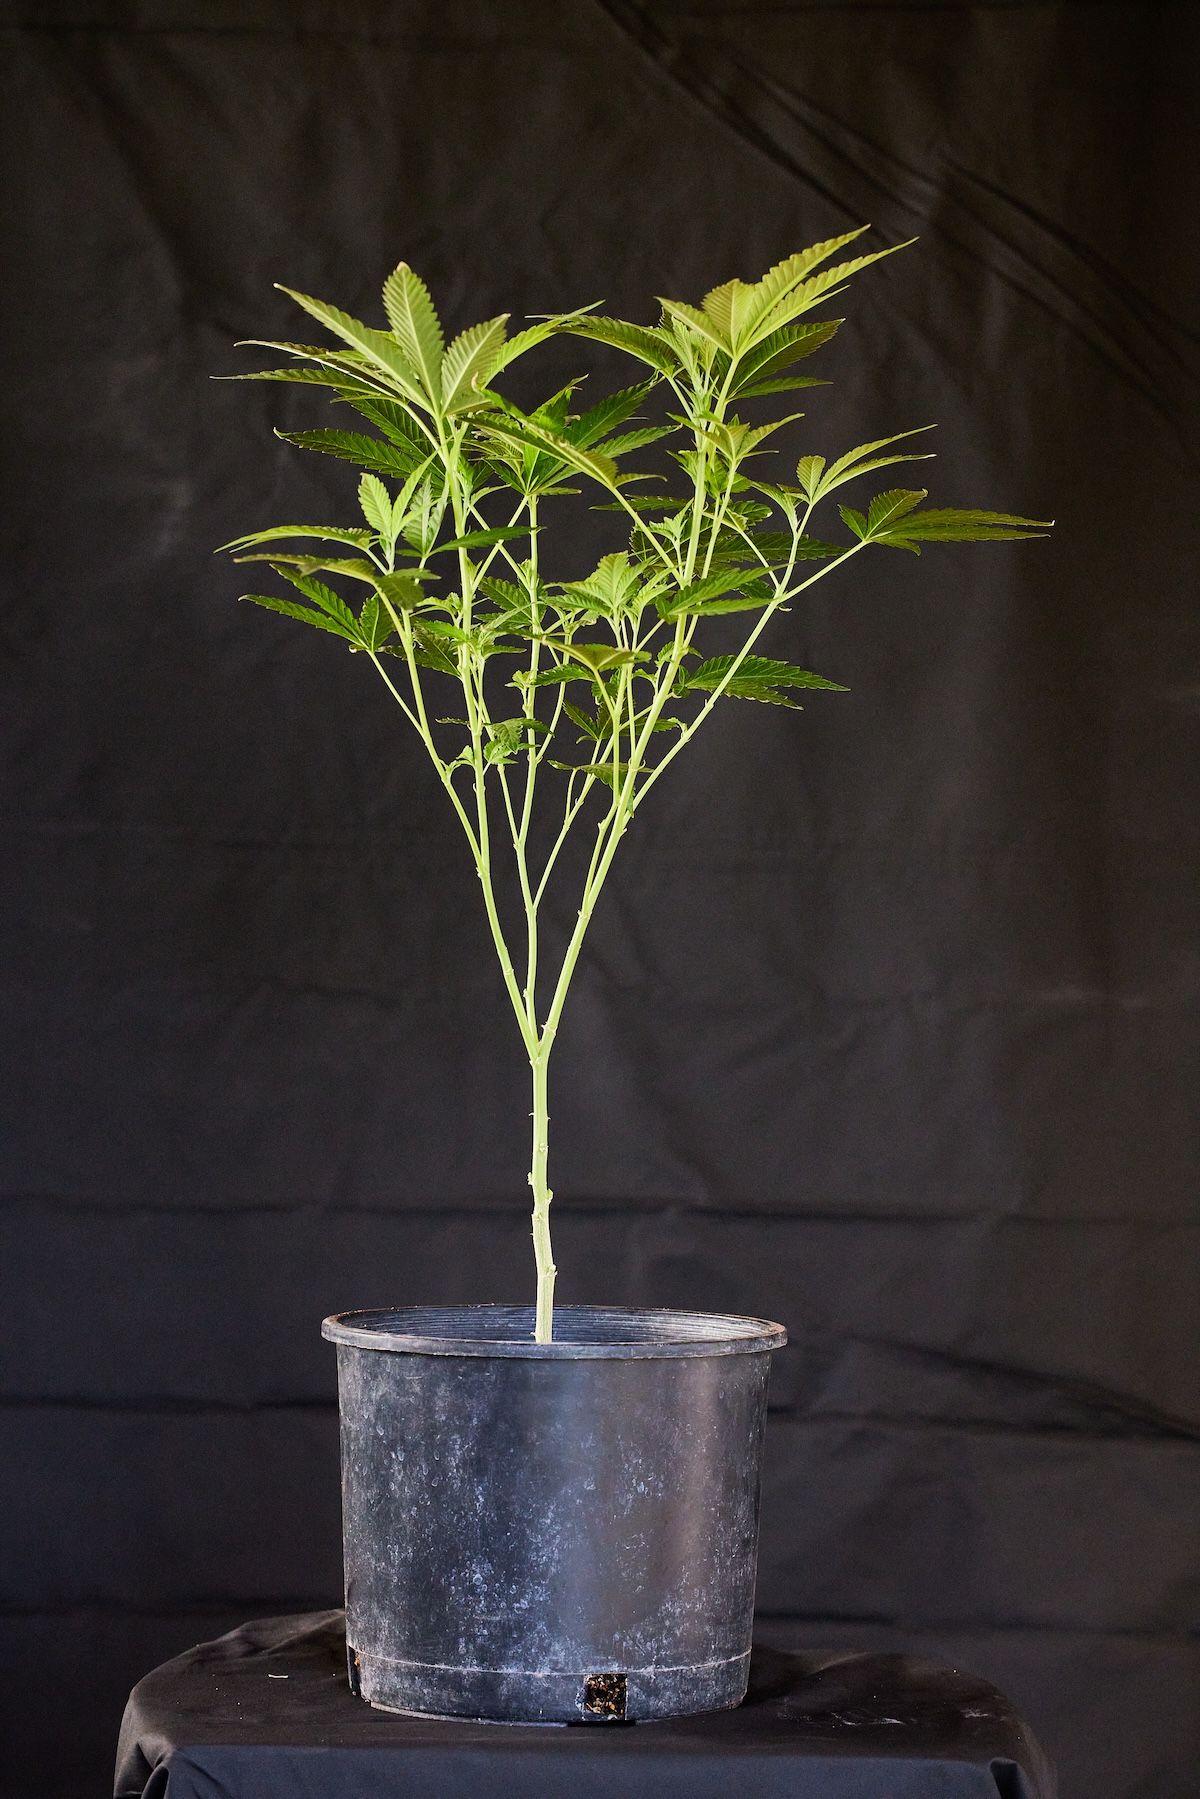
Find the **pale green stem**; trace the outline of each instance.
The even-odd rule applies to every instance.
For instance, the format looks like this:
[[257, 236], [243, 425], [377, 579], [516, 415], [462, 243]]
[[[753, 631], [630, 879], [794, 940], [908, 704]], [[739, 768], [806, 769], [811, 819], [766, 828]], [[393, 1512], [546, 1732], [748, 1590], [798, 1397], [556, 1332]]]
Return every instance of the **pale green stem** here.
[[553, 1306], [556, 1269], [553, 1258], [549, 1213], [553, 1195], [548, 1183], [548, 1132], [549, 1124], [547, 1070], [554, 1032], [543, 1033], [539, 1050], [531, 1053], [533, 1104], [533, 1149], [530, 1180], [533, 1198], [532, 1231], [537, 1279], [535, 1311], [535, 1342], [551, 1342], [553, 1335]]

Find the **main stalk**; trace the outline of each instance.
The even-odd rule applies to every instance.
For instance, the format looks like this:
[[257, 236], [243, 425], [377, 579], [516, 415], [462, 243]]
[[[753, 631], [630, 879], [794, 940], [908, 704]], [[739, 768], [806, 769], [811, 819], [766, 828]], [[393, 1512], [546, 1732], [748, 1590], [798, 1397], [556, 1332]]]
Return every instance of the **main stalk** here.
[[532, 1229], [537, 1277], [535, 1316], [535, 1341], [550, 1342], [553, 1336], [553, 1310], [556, 1269], [553, 1258], [549, 1213], [553, 1195], [548, 1183], [548, 1127], [549, 1123], [547, 1075], [550, 1044], [545, 1041], [531, 1063], [533, 1106], [532, 1160], [529, 1180], [533, 1195]]

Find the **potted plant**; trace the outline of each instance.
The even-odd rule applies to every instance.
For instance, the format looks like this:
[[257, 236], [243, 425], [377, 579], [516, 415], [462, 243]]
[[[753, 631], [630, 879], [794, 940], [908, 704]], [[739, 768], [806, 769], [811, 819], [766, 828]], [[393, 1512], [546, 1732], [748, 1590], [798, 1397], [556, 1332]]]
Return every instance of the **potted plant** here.
[[[272, 526], [224, 546], [284, 577], [295, 594], [243, 596], [333, 636], [370, 661], [425, 748], [474, 859], [490, 933], [531, 1072], [535, 1305], [340, 1314], [323, 1327], [339, 1348], [350, 1681], [371, 1702], [404, 1710], [517, 1719], [650, 1717], [738, 1704], [746, 1687], [757, 1536], [758, 1483], [769, 1354], [785, 1333], [758, 1319], [554, 1306], [547, 1084], [553, 1045], [586, 934], [622, 838], [656, 783], [724, 700], [796, 706], [796, 693], [838, 684], [758, 650], [773, 614], [863, 552], [961, 540], [1006, 541], [1043, 532], [1044, 523], [995, 512], [925, 507], [925, 490], [888, 488], [859, 511], [833, 498], [870, 472], [926, 458], [909, 430], [834, 455], [801, 454], [792, 482], [766, 479], [761, 461], [798, 412], [748, 422], [738, 410], [815, 383], [795, 368], [834, 336], [841, 320], [809, 316], [888, 249], [830, 261], [861, 234], [855, 230], [787, 258], [756, 282], [726, 281], [696, 306], [664, 299], [659, 323], [639, 326], [588, 309], [541, 319], [510, 338], [504, 314], [446, 340], [426, 286], [404, 262], [384, 283], [385, 331], [286, 288], [335, 345], [271, 344], [290, 364], [243, 378], [319, 385], [374, 429], [318, 429], [278, 435], [358, 466], [361, 523]], [[573, 381], [527, 412], [495, 385], [514, 360], [564, 332], [624, 352], [640, 365], [639, 380], [584, 408]], [[543, 537], [553, 501], [586, 483], [613, 516], [622, 540], [584, 580], [557, 580]], [[591, 843], [567, 941], [547, 945], [542, 913], [573, 831]], [[735, 651], [705, 653], [708, 621], [740, 613], [748, 624]], [[660, 440], [678, 478], [631, 468], [628, 458]], [[496, 877], [503, 862], [515, 873], [520, 912], [506, 918]], [[841, 541], [814, 534], [814, 518], [840, 512]], [[657, 391], [668, 395], [665, 420], [638, 422]]]

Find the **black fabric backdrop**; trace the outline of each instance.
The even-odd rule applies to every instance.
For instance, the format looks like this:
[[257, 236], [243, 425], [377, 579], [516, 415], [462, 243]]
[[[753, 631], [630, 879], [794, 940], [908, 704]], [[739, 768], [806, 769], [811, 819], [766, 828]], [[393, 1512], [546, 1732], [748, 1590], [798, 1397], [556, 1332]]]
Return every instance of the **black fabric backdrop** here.
[[[235, 339], [297, 334], [276, 279], [375, 318], [381, 278], [402, 255], [426, 275], [451, 326], [604, 299], [634, 318], [869, 218], [882, 241], [921, 240], [856, 283], [797, 445], [831, 450], [936, 419], [935, 501], [1058, 516], [1051, 542], [869, 557], [773, 626], [770, 647], [849, 685], [792, 715], [730, 702], [676, 768], [622, 849], [559, 1041], [552, 1099], [561, 1298], [736, 1308], [782, 1319], [794, 1335], [774, 1383], [760, 1585], [764, 1636], [783, 1645], [906, 1649], [954, 1660], [1006, 1688], [1060, 1763], [1065, 1799], [1183, 1799], [1200, 1767], [1200, 1379], [1196, 1188], [1198, 616], [1194, 599], [1198, 17], [1191, 6], [425, 0], [8, 0], [2, 37], [4, 388], [2, 1297], [5, 1345], [0, 1461], [5, 1799], [78, 1799], [104, 1789], [125, 1691], [153, 1663], [248, 1616], [337, 1603], [339, 1560], [333, 1358], [317, 1323], [339, 1306], [528, 1297], [523, 1069], [462, 846], [415, 743], [367, 668], [313, 634], [233, 603], [243, 584], [212, 546], [280, 519], [350, 516], [353, 473], [279, 444], [271, 427], [327, 422], [306, 395], [207, 379], [257, 365]], [[595, 394], [630, 379], [626, 365], [565, 343], [541, 357], [543, 382], [587, 366]], [[605, 518], [581, 513], [556, 556], [568, 575], [609, 544]]]

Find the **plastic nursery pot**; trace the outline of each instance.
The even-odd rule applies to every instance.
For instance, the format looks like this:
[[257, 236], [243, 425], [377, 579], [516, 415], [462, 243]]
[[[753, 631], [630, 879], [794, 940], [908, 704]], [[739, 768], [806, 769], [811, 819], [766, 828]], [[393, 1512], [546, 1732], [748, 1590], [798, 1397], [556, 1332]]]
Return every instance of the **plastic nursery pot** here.
[[374, 1706], [408, 1712], [526, 1722], [639, 1720], [729, 1708], [744, 1698], [749, 1664], [757, 1551], [760, 1473], [770, 1353], [787, 1341], [782, 1327], [757, 1319], [659, 1310], [558, 1307], [552, 1344], [536, 1344], [531, 1308], [485, 1306], [343, 1313], [325, 1320], [322, 1332], [338, 1349], [348, 1656], [351, 1687]]

